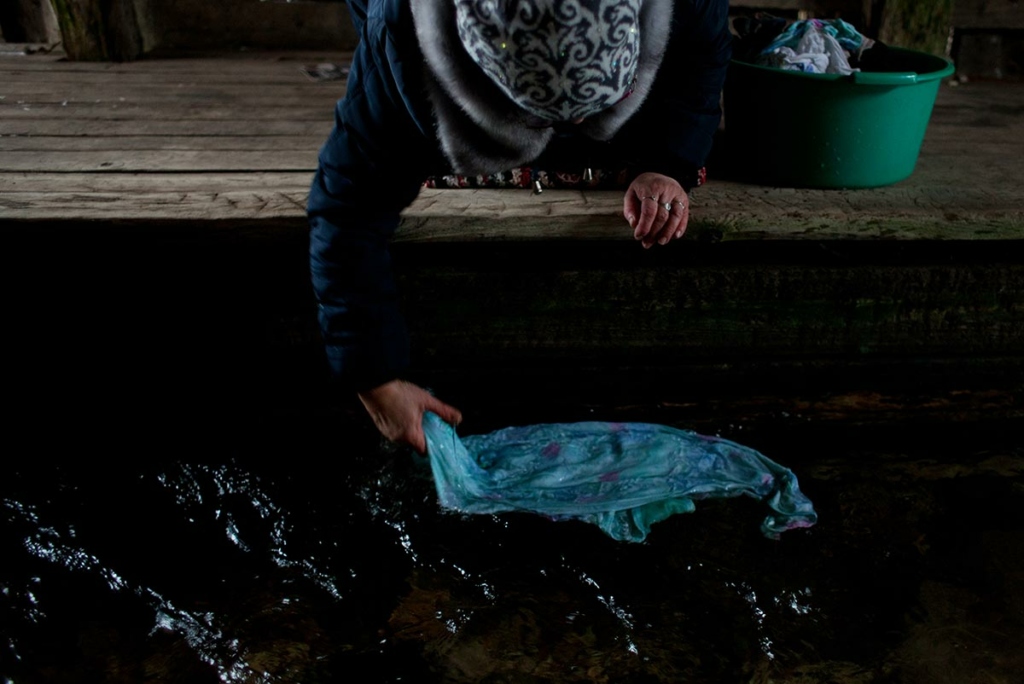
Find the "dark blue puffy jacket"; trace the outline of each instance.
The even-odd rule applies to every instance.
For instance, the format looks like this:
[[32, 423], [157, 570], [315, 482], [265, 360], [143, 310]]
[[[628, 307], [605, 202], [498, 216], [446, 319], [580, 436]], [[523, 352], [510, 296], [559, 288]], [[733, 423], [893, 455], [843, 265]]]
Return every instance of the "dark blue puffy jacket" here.
[[[321, 151], [307, 206], [311, 232], [311, 272], [327, 354], [333, 374], [353, 390], [369, 389], [401, 376], [409, 364], [409, 347], [387, 244], [399, 222], [399, 213], [414, 200], [428, 175], [445, 171], [445, 162], [435, 135], [434, 114], [424, 86], [424, 64], [407, 0], [349, 0], [359, 39], [344, 97], [337, 103], [334, 128]], [[688, 189], [698, 169], [703, 166], [720, 119], [719, 98], [731, 52], [727, 0], [680, 0], [675, 3], [670, 40], [653, 88], [638, 112], [607, 142], [586, 141], [600, 159], [618, 158], [637, 172], [657, 172], [674, 177]], [[562, 140], [564, 150], [580, 150], [578, 141]], [[581, 159], [577, 167], [596, 165]]]

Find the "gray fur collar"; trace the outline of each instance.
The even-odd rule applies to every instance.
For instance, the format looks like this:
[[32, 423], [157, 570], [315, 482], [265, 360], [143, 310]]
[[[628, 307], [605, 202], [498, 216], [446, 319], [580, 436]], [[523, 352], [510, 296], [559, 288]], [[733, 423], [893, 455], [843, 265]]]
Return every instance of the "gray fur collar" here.
[[[537, 158], [550, 142], [553, 132], [551, 128], [532, 129], [525, 124], [530, 115], [513, 103], [472, 60], [463, 48], [457, 33], [455, 8], [451, 0], [414, 0], [410, 3], [419, 44], [427, 66], [427, 88], [434, 110], [441, 147], [456, 172], [466, 174], [494, 173], [522, 165]], [[580, 133], [597, 140], [609, 140], [641, 106], [651, 89], [668, 43], [672, 20], [673, 0], [644, 0], [640, 15], [642, 44], [635, 88], [631, 96], [609, 109], [582, 122], [579, 126]]]

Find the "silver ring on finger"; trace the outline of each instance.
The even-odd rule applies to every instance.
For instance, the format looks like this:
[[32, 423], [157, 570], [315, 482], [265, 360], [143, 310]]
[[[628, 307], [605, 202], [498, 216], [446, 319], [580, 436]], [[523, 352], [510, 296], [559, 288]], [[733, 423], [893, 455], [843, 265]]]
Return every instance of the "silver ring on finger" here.
[[656, 203], [660, 202], [658, 198], [653, 196], [646, 196], [641, 199], [643, 200], [651, 200], [656, 202]]
[[682, 209], [685, 210], [687, 206], [686, 203], [680, 200], [676, 200], [672, 203], [675, 204], [679, 204]]
[[672, 202], [667, 202], [663, 204], [661, 204], [661, 207], [665, 209], [667, 213], [668, 212], [671, 213], [672, 206]]

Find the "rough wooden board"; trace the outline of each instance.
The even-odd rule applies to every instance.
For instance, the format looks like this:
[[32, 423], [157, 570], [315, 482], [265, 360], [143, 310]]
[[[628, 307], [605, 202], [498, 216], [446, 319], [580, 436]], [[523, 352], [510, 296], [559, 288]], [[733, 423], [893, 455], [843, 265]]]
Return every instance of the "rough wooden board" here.
[[[0, 218], [14, 220], [194, 221], [204, 216], [212, 220], [261, 221], [293, 225], [303, 219], [305, 196], [321, 142], [330, 130], [339, 82], [302, 84], [299, 65], [343, 61], [338, 55], [277, 59], [236, 56], [223, 59], [152, 60], [120, 65], [64, 63], [48, 58], [17, 60], [17, 69], [0, 62], [0, 72], [21, 74], [17, 82], [4, 84], [4, 91], [47, 98], [50, 68], [63, 79], [83, 78], [52, 83], [53, 92], [115, 92], [122, 77], [153, 80], [150, 85], [136, 83], [133, 96], [150, 102], [106, 101], [79, 104], [19, 105], [7, 95], [0, 107], [0, 185]], [[1024, 194], [1018, 181], [1024, 149], [1024, 88], [995, 84], [942, 88], [916, 172], [909, 180], [887, 188], [856, 191], [824, 191], [769, 188], [733, 183], [713, 174], [711, 184], [694, 192], [691, 237], [714, 240], [812, 239], [1020, 239]], [[621, 193], [498, 191], [426, 191], [406, 213], [397, 239], [404, 242], [559, 239], [631, 239], [621, 215]], [[285, 92], [291, 98], [309, 92], [301, 106], [265, 105]], [[167, 94], [161, 84], [187, 80], [178, 97]], [[259, 87], [260, 81], [287, 85]], [[295, 173], [266, 173], [274, 169]]]
[[246, 74], [256, 78], [264, 78], [270, 74], [305, 64], [330, 63], [346, 64], [351, 62], [352, 52], [282, 51], [277, 52], [263, 51], [257, 53], [240, 51], [230, 52], [222, 51], [204, 56], [176, 56], [172, 58], [143, 59], [128, 63], [96, 62], [80, 62], [70, 61], [61, 53], [34, 55], [0, 62], [0, 68], [20, 71], [53, 72], [92, 72], [120, 74], [137, 73], [189, 73], [198, 75], [232, 73]]
[[147, 171], [161, 173], [184, 171], [210, 171], [214, 172], [256, 170], [271, 171], [294, 170], [308, 170], [312, 173], [316, 168], [315, 148], [306, 147], [297, 151], [287, 149], [275, 150], [155, 150], [15, 151], [7, 151], [0, 155], [0, 172], [18, 171], [59, 173], [70, 172], [84, 172]]
[[[930, 195], [893, 189], [819, 191], [778, 188], [756, 188], [738, 183], [718, 182], [701, 189], [695, 200], [689, 236], [694, 239], [726, 240], [749, 239], [825, 239], [829, 240], [868, 239], [916, 240], [937, 239], [1024, 239], [1024, 205], [991, 207], [991, 197], [983, 192], [964, 190], [954, 195], [938, 192]], [[482, 239], [523, 240], [599, 239], [633, 239], [622, 215], [622, 198], [619, 192], [546, 191], [540, 195], [502, 190], [423, 190], [415, 203], [404, 214], [402, 226], [395, 239], [400, 242], [470, 242]]]
[[[709, 414], [730, 410], [692, 387], [696, 377], [718, 392], [723, 381], [742, 383], [761, 365], [791, 363], [773, 376], [779, 388], [822, 376], [802, 364], [843, 370], [856, 389], [833, 383], [819, 406], [793, 402], [776, 409], [829, 418], [905, 421], [916, 406], [884, 393], [893, 385], [860, 380], [871, 368], [901, 369], [922, 358], [950, 357], [951, 365], [982, 388], [977, 368], [997, 350], [1013, 359], [993, 363], [988, 376], [1020, 377], [1021, 275], [1001, 265], [1002, 239], [1011, 264], [1023, 233], [1020, 214], [1019, 94], [999, 88], [983, 92], [970, 88], [943, 91], [918, 169], [910, 180], [887, 189], [849, 192], [765, 188], [726, 182], [718, 177], [696, 193], [692, 237], [726, 244], [693, 243], [644, 253], [632, 240], [622, 218], [620, 193], [556, 193], [447, 191], [435, 202], [427, 191], [408, 213], [394, 253], [448, 255], [467, 247], [495, 246], [461, 264], [482, 278], [445, 278], [432, 259], [406, 259], [403, 297], [418, 303], [409, 314], [419, 369], [449, 369], [460, 377], [493, 377], [496, 366], [507, 363], [509, 384], [548, 388], [544, 399], [553, 403], [569, 392], [593, 401], [573, 381], [581, 350], [603, 363], [590, 366], [594, 385], [652, 400], [635, 367], [644, 364], [689, 364], [669, 378], [663, 367], [648, 370], [648, 379], [672, 390], [656, 396], [684, 401], [690, 391]], [[81, 282], [90, 282], [96, 262], [108, 265], [114, 295], [138, 290], [139, 274], [153, 275], [149, 258], [183, 235], [193, 240], [157, 276], [184, 273], [183, 281], [202, 281], [203, 266], [223, 277], [224, 288], [196, 287], [195, 302], [237, 302], [237, 286], [292, 267], [300, 293], [261, 300], [245, 290], [254, 315], [239, 328], [272, 330], [279, 348], [302, 348], [318, 371], [322, 355], [309, 288], [304, 204], [311, 172], [268, 173], [259, 167], [237, 172], [0, 173], [0, 227], [6, 236], [30, 236], [32, 249], [7, 249], [11, 260], [25, 263], [24, 253], [52, 258], [53, 236], [75, 232], [91, 264], [80, 268]], [[0, 134], [29, 129], [54, 136], [86, 136], [75, 144], [107, 146], [111, 136], [149, 136], [123, 140], [125, 153], [151, 139], [158, 145], [194, 144], [199, 151], [232, 142], [240, 127], [232, 120], [93, 120], [72, 118], [0, 120]], [[268, 149], [258, 137], [298, 131], [308, 136], [310, 160], [331, 126], [329, 107], [322, 122], [261, 120], [245, 127], [256, 149]], [[932, 238], [952, 241], [938, 245], [945, 258], [982, 245], [994, 258], [978, 269], [909, 269]], [[224, 278], [241, 248], [253, 246], [247, 230], [267, 236], [274, 246], [267, 267]], [[553, 246], [567, 256], [600, 247], [607, 239], [610, 269], [578, 278], [569, 273], [580, 265], [544, 257]], [[1021, 416], [1019, 393], [1007, 389], [970, 405], [976, 417]], [[837, 263], [827, 274], [808, 268], [766, 268], [760, 258], [767, 253], [787, 259], [798, 250], [811, 264]], [[932, 416], [966, 410], [956, 394], [940, 388], [924, 399]], [[124, 324], [117, 331], [136, 348], [138, 307], [125, 306], [110, 317]], [[862, 245], [881, 266], [866, 274], [848, 273], [846, 257]], [[11, 298], [38, 308], [49, 326], [54, 297], [33, 292]], [[5, 136], [0, 145], [43, 144], [56, 152], [68, 138], [11, 139]], [[651, 266], [623, 270], [619, 254], [654, 258]], [[209, 264], [209, 248], [221, 238], [233, 247]], [[924, 379], [951, 372], [930, 366], [916, 372]], [[563, 387], [551, 380], [550, 369], [567, 369]], [[32, 264], [18, 281], [30, 284], [40, 271]], [[196, 325], [191, 310], [170, 324]], [[622, 362], [629, 370], [610, 375], [610, 361]], [[236, 70], [240, 80], [260, 71], [248, 66]], [[293, 308], [279, 313], [272, 302], [286, 299]], [[550, 239], [545, 245], [520, 245], [518, 241]], [[209, 333], [197, 325], [196, 336], [210, 343]], [[736, 264], [737, 251], [757, 256]], [[548, 360], [548, 373], [538, 369], [537, 358]], [[708, 265], [702, 257], [720, 255], [718, 264]], [[97, 351], [108, 346], [106, 337], [95, 342]], [[66, 248], [71, 263], [80, 252]], [[508, 255], [517, 246], [523, 259]], [[504, 279], [487, 273], [506, 270]], [[180, 302], [177, 290], [166, 301]]]
[[155, 174], [123, 173], [102, 174], [88, 173], [0, 173], [0, 197], [12, 192], [35, 193], [42, 195], [68, 193], [118, 193], [128, 198], [136, 193], [153, 193], [158, 190], [169, 193], [242, 192], [249, 190], [293, 192], [304, 192], [308, 189], [312, 174], [308, 172], [260, 172], [239, 173], [195, 173]]
[[266, 135], [262, 136], [201, 136], [191, 135], [105, 136], [36, 136], [0, 136], [0, 152], [27, 151], [71, 153], [93, 151], [114, 151], [131, 152], [161, 150], [244, 151], [261, 150], [278, 152], [312, 154], [313, 162], [307, 161], [306, 166], [315, 165], [315, 154], [324, 141], [320, 135], [291, 136]]
[[82, 118], [96, 121], [98, 125], [105, 125], [106, 120], [128, 119], [149, 121], [172, 120], [217, 120], [235, 122], [238, 127], [236, 131], [243, 130], [246, 122], [288, 119], [292, 121], [331, 121], [333, 114], [333, 98], [317, 104], [306, 101], [295, 105], [281, 104], [258, 106], [250, 106], [243, 102], [228, 106], [211, 107], [197, 102], [192, 102], [176, 107], [153, 105], [137, 105], [127, 101], [103, 101], [90, 103], [48, 104], [20, 104], [16, 102], [0, 105], [0, 119], [10, 120], [47, 118], [56, 119]]
[[573, 365], [611, 366], [728, 363], [753, 366], [773, 360], [888, 361], [896, 370], [899, 358], [1018, 356], [1024, 344], [1024, 265], [1021, 252], [1003, 254], [1007, 244], [976, 241], [902, 243], [895, 249], [880, 241], [777, 243], [754, 239], [739, 243], [678, 245], [651, 251], [618, 243], [500, 243], [492, 247], [485, 241], [440, 249], [395, 247], [403, 303], [420, 367], [551, 366], [570, 358]]
[[264, 74], [254, 73], [252, 69], [247, 70], [219, 69], [205, 73], [188, 71], [138, 71], [26, 70], [16, 70], [5, 67], [11, 62], [0, 57], [0, 83], [7, 84], [7, 88], [40, 82], [40, 74], [45, 73], [45, 82], [57, 85], [102, 85], [106, 87], [117, 85], [132, 87], [147, 85], [167, 88], [181, 85], [200, 84], [207, 86], [250, 86], [254, 85], [289, 86], [306, 83], [325, 89], [336, 88], [343, 92], [345, 80], [315, 80], [303, 73], [303, 68], [314, 64], [291, 64]]
[[147, 219], [152, 220], [172, 219], [177, 221], [293, 219], [304, 222], [306, 192], [266, 191], [212, 192], [135, 192], [127, 203], [120, 192], [56, 193], [13, 192], [0, 194], [0, 220], [42, 220], [51, 221], [110, 220], [116, 215], [118, 221]]
[[226, 83], [218, 85], [191, 82], [151, 83], [84, 83], [78, 82], [56, 83], [49, 80], [45, 83], [5, 83], [0, 86], [0, 95], [5, 96], [4, 103], [47, 104], [92, 104], [96, 103], [171, 104], [190, 99], [201, 102], [222, 104], [241, 101], [254, 106], [270, 106], [294, 103], [319, 107], [322, 100], [332, 105], [345, 90], [340, 85], [292, 83], [274, 84], [255, 82], [250, 84]]
[[[632, 240], [630, 231], [617, 208], [622, 201], [618, 192], [580, 194], [574, 191], [545, 192], [542, 201], [524, 197], [522, 202], [513, 201], [508, 191], [427, 191], [404, 215], [402, 226], [395, 239], [397, 243], [575, 240]], [[838, 211], [831, 214], [820, 206], [800, 212], [780, 211], [777, 205], [751, 206], [739, 185], [739, 193], [730, 201], [726, 193], [699, 210], [688, 234], [691, 239], [719, 241], [794, 239], [831, 240], [1009, 240], [1024, 239], [1024, 212], [979, 212], [952, 217], [936, 211], [879, 211], [850, 216]], [[166, 220], [240, 220], [285, 219], [303, 220], [308, 182], [292, 190], [191, 190], [152, 192], [138, 190], [126, 195], [123, 191], [45, 192], [0, 191], [0, 220]], [[211, 177], [211, 188], [218, 182]]]
[[281, 135], [316, 136], [325, 141], [333, 125], [333, 119], [329, 116], [319, 120], [307, 121], [279, 120], [261, 120], [256, 126], [233, 120], [212, 121], [181, 119], [153, 120], [113, 119], [104, 120], [100, 129], [93, 120], [64, 118], [42, 119], [36, 118], [8, 119], [0, 118], [0, 136], [93, 136], [100, 132], [106, 136], [190, 136], [200, 139], [210, 136], [235, 136], [242, 132], [254, 138]]

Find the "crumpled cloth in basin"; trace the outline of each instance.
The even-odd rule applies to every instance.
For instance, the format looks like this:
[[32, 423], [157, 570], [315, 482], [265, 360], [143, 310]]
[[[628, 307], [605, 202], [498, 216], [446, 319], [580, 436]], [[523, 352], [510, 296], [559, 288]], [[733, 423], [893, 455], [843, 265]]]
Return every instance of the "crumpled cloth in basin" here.
[[510, 427], [487, 434], [459, 438], [454, 429], [433, 413], [425, 414], [424, 424], [429, 458], [441, 506], [464, 513], [485, 514], [527, 510], [556, 520], [575, 519], [593, 523], [616, 540], [640, 542], [649, 534], [651, 525], [676, 513], [692, 512], [695, 500], [748, 495], [764, 502], [771, 511], [760, 527], [765, 536], [774, 538], [787, 529], [812, 526], [818, 520], [811, 501], [800, 491], [795, 474], [756, 451], [731, 441], [655, 424], [591, 422]]

